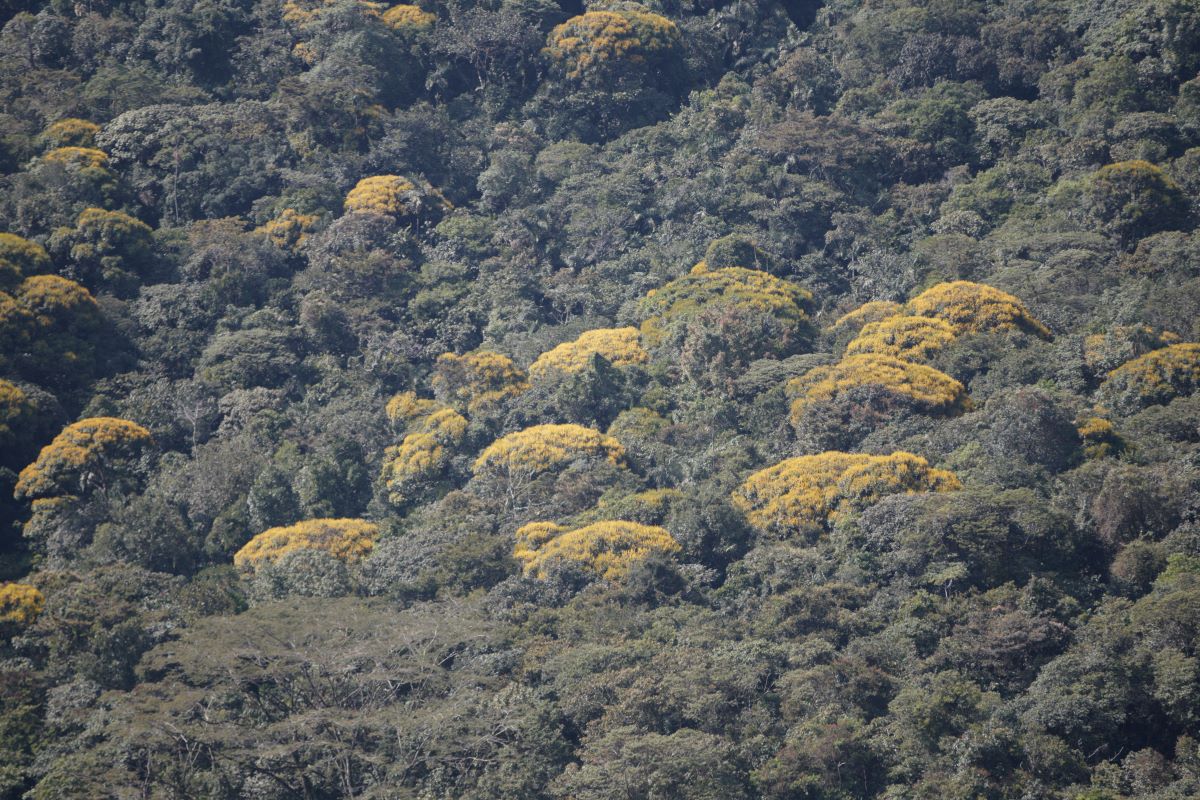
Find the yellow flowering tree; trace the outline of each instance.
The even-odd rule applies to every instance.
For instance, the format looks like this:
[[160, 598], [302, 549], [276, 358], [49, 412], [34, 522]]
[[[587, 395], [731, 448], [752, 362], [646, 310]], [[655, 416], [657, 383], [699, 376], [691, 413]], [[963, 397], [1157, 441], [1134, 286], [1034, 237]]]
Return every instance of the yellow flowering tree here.
[[1150, 405], [1165, 404], [1175, 397], [1191, 394], [1200, 388], [1200, 343], [1181, 343], [1155, 350], [1125, 363], [1111, 372], [1101, 387], [1101, 396], [1115, 408], [1127, 414]]
[[877, 354], [914, 362], [923, 362], [953, 342], [956, 337], [954, 328], [942, 318], [902, 315], [897, 315], [873, 322], [866, 323], [846, 347], [846, 355]]
[[674, 555], [681, 550], [679, 543], [662, 527], [623, 521], [601, 521], [575, 529], [544, 522], [531, 523], [518, 529], [513, 555], [522, 564], [525, 575], [544, 579], [554, 562], [564, 562], [606, 580], [619, 581], [627, 575], [631, 568], [650, 557]]
[[[428, 413], [408, 417], [408, 432], [398, 446], [387, 447], [384, 454], [383, 478], [390, 502], [398, 506], [406, 504], [423, 492], [427, 491], [444, 477], [457, 448], [464, 439], [468, 424], [467, 420], [455, 410], [435, 405]], [[390, 412], [394, 403], [389, 403]]]
[[1050, 331], [1032, 315], [1017, 297], [990, 286], [967, 281], [955, 281], [935, 285], [912, 299], [907, 306], [909, 314], [939, 318], [950, 324], [957, 335], [1013, 330], [1017, 330], [1048, 339], [1052, 337]]
[[49, 151], [42, 156], [42, 162], [49, 164], [53, 164], [72, 169], [85, 170], [107, 170], [109, 158], [108, 154], [101, 150], [91, 147], [66, 146], [56, 148]]
[[256, 230], [264, 234], [278, 247], [285, 250], [295, 251], [303, 247], [309, 236], [314, 230], [319, 220], [318, 216], [314, 214], [303, 214], [292, 208], [285, 208], [274, 218], [266, 222]]
[[0, 368], [13, 368], [43, 385], [74, 385], [90, 379], [103, 325], [103, 318], [94, 297], [81, 285], [56, 275], [35, 275], [24, 280], [11, 294], [0, 292]]
[[798, 424], [808, 410], [818, 403], [835, 401], [860, 389], [870, 389], [893, 403], [929, 413], [951, 413], [963, 410], [968, 402], [965, 389], [960, 382], [934, 368], [886, 355], [866, 353], [848, 356], [834, 365], [817, 367], [787, 383], [787, 391], [793, 399], [791, 407], [792, 421]]
[[391, 28], [407, 35], [414, 35], [426, 32], [433, 26], [437, 19], [436, 15], [427, 11], [416, 5], [406, 4], [399, 4], [387, 9], [382, 15], [383, 22]]
[[878, 322], [904, 313], [904, 306], [894, 301], [870, 301], [843, 315], [834, 322], [832, 329], [835, 334], [856, 333], [869, 323]]
[[378, 526], [365, 520], [344, 518], [340, 519], [315, 519], [303, 521], [292, 525], [271, 528], [255, 536], [233, 556], [235, 566], [252, 571], [264, 563], [275, 562], [293, 552], [301, 550], [318, 550], [343, 561], [357, 562], [370, 553], [379, 534]]
[[639, 303], [642, 346], [667, 355], [694, 380], [721, 381], [721, 370], [745, 365], [751, 361], [768, 355], [781, 356], [803, 351], [809, 345], [813, 331], [809, 315], [812, 297], [808, 290], [762, 271], [735, 267], [711, 270], [702, 262], [689, 273], [647, 294]]
[[64, 118], [53, 123], [46, 128], [39, 137], [40, 143], [44, 146], [51, 148], [73, 147], [90, 148], [94, 147], [96, 135], [101, 131], [101, 126], [93, 122], [78, 118]]
[[570, 19], [554, 28], [549, 35], [545, 52], [549, 60], [560, 73], [572, 81], [608, 84], [633, 75], [646, 76], [666, 67], [679, 56], [681, 36], [679, 29], [672, 20], [639, 8], [591, 11]]
[[810, 541], [834, 524], [844, 515], [862, 510], [891, 494], [957, 490], [962, 485], [953, 473], [931, 467], [925, 459], [910, 453], [900, 451], [887, 455], [874, 455], [831, 452], [788, 459], [749, 476], [732, 495], [733, 504], [744, 513], [752, 526], [762, 533], [777, 539], [787, 539], [798, 535]]
[[9, 233], [0, 233], [0, 289], [8, 289], [17, 285], [26, 277], [50, 271], [51, 265], [49, 256], [43, 247], [22, 237]]
[[441, 194], [431, 187], [421, 187], [406, 177], [394, 175], [379, 175], [364, 178], [347, 194], [344, 205], [346, 213], [368, 213], [389, 216], [404, 222], [419, 222], [438, 217], [444, 212], [450, 210], [451, 205]]
[[617, 466], [624, 462], [624, 448], [616, 439], [593, 429], [573, 424], [547, 424], [534, 426], [502, 437], [487, 447], [475, 460], [472, 470], [477, 474], [521, 474], [534, 475], [559, 468], [581, 458], [595, 458]]
[[135, 463], [154, 447], [153, 438], [147, 429], [129, 420], [111, 417], [97, 417], [84, 419], [67, 426], [53, 441], [42, 449], [35, 461], [20, 472], [15, 495], [29, 500], [59, 496], [79, 495], [119, 488], [125, 484]]
[[45, 601], [42, 592], [32, 585], [13, 582], [0, 584], [0, 631], [24, 628], [34, 621], [41, 614]]
[[601, 356], [614, 366], [619, 367], [646, 363], [649, 354], [640, 346], [638, 329], [631, 327], [614, 329], [595, 329], [581, 334], [576, 340], [561, 344], [541, 355], [529, 368], [529, 377], [535, 381], [557, 374], [568, 374], [580, 371], [588, 367], [596, 355]]
[[57, 253], [64, 253], [70, 259], [76, 277], [90, 285], [119, 286], [126, 289], [136, 289], [136, 279], [150, 267], [153, 258], [152, 227], [123, 212], [88, 207], [80, 214], [73, 228], [60, 228], [54, 232], [50, 242], [51, 249]]
[[462, 355], [446, 352], [438, 357], [431, 382], [436, 396], [443, 402], [461, 409], [472, 411], [487, 407], [523, 393], [529, 388], [527, 376], [508, 356], [486, 350], [479, 350]]

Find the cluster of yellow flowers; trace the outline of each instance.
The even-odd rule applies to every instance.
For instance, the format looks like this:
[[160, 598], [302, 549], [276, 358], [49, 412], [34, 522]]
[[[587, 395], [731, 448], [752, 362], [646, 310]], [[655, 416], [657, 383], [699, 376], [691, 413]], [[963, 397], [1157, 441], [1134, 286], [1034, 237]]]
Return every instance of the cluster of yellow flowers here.
[[43, 162], [59, 165], [70, 168], [98, 170], [96, 169], [106, 169], [109, 157], [104, 151], [89, 147], [67, 146], [53, 149], [42, 156]]
[[40, 614], [44, 606], [44, 595], [35, 587], [27, 584], [15, 583], [0, 584], [0, 625], [9, 625], [24, 626], [34, 621]]
[[665, 528], [624, 521], [602, 521], [574, 529], [547, 522], [530, 523], [518, 529], [513, 555], [522, 564], [526, 575], [542, 578], [553, 561], [560, 560], [578, 566], [606, 580], [620, 580], [639, 562], [656, 555], [669, 556], [681, 551], [680, 545]]
[[535, 426], [504, 436], [485, 448], [472, 465], [476, 474], [512, 475], [517, 474], [534, 475], [564, 466], [580, 458], [601, 458], [615, 465], [623, 464], [625, 452], [621, 444], [614, 438], [593, 429], [573, 424], [547, 424]]
[[751, 475], [732, 495], [732, 500], [757, 530], [782, 539], [798, 534], [811, 538], [837, 521], [840, 516], [865, 508], [891, 494], [957, 490], [962, 486], [952, 472], [932, 468], [925, 459], [907, 452], [899, 451], [883, 456], [831, 452], [788, 459]]
[[607, 75], [621, 64], [650, 64], [668, 57], [678, 49], [681, 37], [678, 27], [669, 19], [641, 9], [591, 11], [570, 19], [554, 28], [550, 33], [545, 53], [570, 79], [581, 79]]
[[1112, 371], [1101, 387], [1102, 395], [1115, 407], [1128, 413], [1150, 405], [1163, 404], [1178, 396], [1190, 394], [1200, 388], [1200, 343], [1180, 343], [1149, 352], [1124, 364]]
[[101, 126], [93, 122], [77, 118], [66, 118], [57, 121], [48, 126], [39, 137], [43, 144], [52, 148], [72, 147], [89, 148], [94, 146], [96, 134], [101, 130]]
[[20, 472], [15, 492], [18, 497], [33, 498], [74, 494], [77, 490], [86, 488], [106, 466], [117, 460], [135, 458], [153, 443], [152, 436], [146, 428], [128, 420], [111, 417], [86, 418], [68, 426], [49, 444], [44, 447], [35, 461]]
[[399, 445], [386, 448], [384, 456], [383, 477], [392, 504], [401, 505], [409, 501], [420, 488], [444, 475], [456, 448], [463, 442], [468, 424], [467, 419], [454, 410], [431, 401], [417, 398], [410, 391], [396, 396], [388, 403], [387, 412], [394, 425], [402, 420], [407, 423], [408, 432]]
[[845, 392], [860, 387], [876, 387], [896, 399], [929, 413], [950, 413], [965, 410], [969, 402], [963, 384], [942, 372], [931, 367], [890, 356], [867, 353], [846, 357], [834, 365], [817, 367], [787, 383], [786, 390], [792, 399], [791, 420], [799, 425], [806, 413], [814, 404], [835, 400]]
[[416, 5], [406, 4], [400, 4], [391, 7], [383, 13], [382, 18], [383, 22], [393, 29], [406, 33], [417, 33], [426, 31], [433, 26], [437, 18], [435, 14], [426, 11]]
[[48, 271], [51, 266], [49, 255], [41, 245], [10, 233], [0, 233], [0, 288], [7, 288], [18, 283], [26, 276], [30, 276]]
[[394, 175], [380, 175], [363, 178], [347, 195], [344, 204], [346, 213], [371, 213], [391, 216], [400, 219], [410, 219], [419, 217], [426, 213], [450, 210], [451, 205], [440, 193], [431, 188], [422, 188], [406, 177]]
[[271, 528], [257, 535], [234, 555], [235, 566], [253, 570], [259, 564], [276, 561], [290, 553], [302, 549], [319, 550], [345, 561], [357, 561], [370, 553], [379, 534], [378, 527], [373, 523], [360, 519], [311, 519], [291, 525]]
[[265, 223], [255, 230], [264, 234], [278, 247], [282, 249], [295, 251], [301, 247], [315, 228], [318, 221], [318, 216], [314, 214], [302, 214], [291, 208], [285, 208], [279, 215]]
[[641, 328], [642, 341], [653, 347], [661, 341], [665, 327], [673, 320], [693, 314], [707, 306], [718, 302], [766, 312], [791, 327], [797, 328], [807, 322], [812, 295], [808, 290], [759, 270], [734, 267], [710, 270], [701, 262], [690, 273], [648, 293], [639, 304], [644, 321]]
[[435, 394], [445, 402], [469, 411], [474, 411], [518, 395], [528, 390], [529, 386], [527, 375], [509, 357], [490, 351], [479, 350], [463, 355], [445, 353], [439, 356], [431, 383]]
[[955, 329], [945, 320], [935, 317], [898, 315], [865, 324], [857, 335], [847, 346], [846, 355], [877, 354], [915, 362], [925, 361], [956, 339]]
[[536, 381], [556, 373], [573, 373], [584, 369], [591, 364], [593, 356], [600, 355], [613, 365], [619, 367], [645, 363], [649, 356], [639, 343], [638, 329], [631, 327], [613, 329], [597, 329], [585, 332], [574, 341], [561, 344], [541, 355], [529, 368], [530, 377]]
[[957, 335], [1008, 330], [1018, 330], [1048, 339], [1052, 337], [1050, 331], [1028, 311], [1017, 297], [990, 286], [966, 281], [955, 281], [936, 285], [912, 299], [907, 307], [912, 314], [943, 319], [951, 325]]

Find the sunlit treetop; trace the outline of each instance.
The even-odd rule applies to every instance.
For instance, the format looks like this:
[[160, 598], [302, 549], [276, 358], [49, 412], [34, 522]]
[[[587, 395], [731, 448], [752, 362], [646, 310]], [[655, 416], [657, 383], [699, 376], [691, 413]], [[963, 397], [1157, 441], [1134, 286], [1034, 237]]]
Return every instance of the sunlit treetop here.
[[680, 551], [680, 545], [665, 528], [624, 521], [601, 521], [574, 530], [551, 523], [537, 522], [524, 526], [517, 531], [514, 556], [523, 566], [525, 575], [543, 579], [556, 560], [585, 570], [605, 580], [618, 581], [625, 577], [631, 568], [650, 557], [674, 555]]
[[872, 387], [884, 392], [894, 399], [924, 412], [937, 413], [952, 413], [964, 410], [969, 403], [964, 386], [958, 381], [934, 368], [885, 355], [867, 353], [848, 356], [834, 365], [816, 367], [803, 375], [788, 382], [787, 390], [792, 399], [792, 420], [799, 421], [812, 403], [834, 400], [843, 393], [861, 387]]
[[570, 79], [607, 78], [616, 73], [625, 65], [653, 66], [665, 62], [677, 54], [680, 46], [681, 34], [675, 23], [664, 17], [639, 8], [617, 10], [593, 11], [572, 18], [554, 28], [549, 36], [545, 54]]
[[528, 376], [508, 356], [486, 350], [479, 350], [462, 355], [444, 353], [438, 357], [431, 382], [432, 387], [437, 397], [444, 402], [459, 408], [474, 411], [521, 394], [529, 389]]
[[43, 247], [22, 237], [9, 233], [0, 233], [0, 289], [9, 288], [20, 282], [22, 278], [49, 271], [51, 265], [50, 258]]
[[1117, 409], [1127, 413], [1152, 405], [1163, 404], [1178, 396], [1189, 395], [1200, 389], [1200, 343], [1181, 343], [1155, 350], [1130, 361], [1113, 370], [1101, 387], [1101, 394]]
[[424, 418], [416, 428], [406, 435], [399, 445], [385, 448], [382, 474], [389, 501], [396, 505], [402, 505], [410, 501], [424, 488], [440, 479], [445, 473], [458, 447], [464, 439], [468, 424], [466, 419], [452, 409], [440, 408]]
[[649, 356], [640, 346], [638, 329], [632, 327], [615, 329], [597, 329], [585, 332], [574, 341], [561, 344], [543, 354], [529, 367], [530, 378], [536, 380], [555, 373], [573, 373], [587, 368], [595, 355], [601, 356], [614, 366], [620, 367], [645, 363]]
[[833, 325], [834, 332], [857, 331], [869, 323], [878, 322], [891, 317], [903, 314], [904, 308], [901, 304], [891, 301], [870, 301], [838, 318]]
[[451, 205], [440, 193], [431, 188], [421, 188], [408, 178], [394, 175], [381, 175], [364, 178], [348, 193], [345, 202], [345, 212], [350, 213], [374, 213], [402, 219], [414, 219], [450, 210]]
[[286, 208], [274, 218], [266, 222], [256, 230], [264, 234], [279, 248], [293, 251], [300, 249], [305, 243], [319, 221], [318, 215], [312, 214], [303, 214], [291, 208]]
[[35, 410], [27, 395], [21, 388], [7, 380], [0, 379], [0, 449], [7, 447], [23, 431], [19, 430], [27, 424], [31, 413]]
[[956, 281], [935, 285], [911, 300], [908, 305], [909, 312], [916, 315], [940, 318], [949, 323], [958, 335], [1009, 330], [1019, 330], [1044, 338], [1051, 338], [1051, 332], [1032, 315], [1019, 299], [1012, 295], [987, 285], [965, 281]]
[[42, 611], [45, 602], [42, 592], [32, 585], [12, 582], [0, 584], [0, 627], [24, 627], [35, 621]]
[[93, 122], [77, 118], [66, 118], [57, 121], [48, 126], [39, 137], [42, 143], [51, 148], [74, 147], [90, 148], [94, 146], [96, 134], [101, 130], [101, 126]]
[[443, 407], [435, 400], [424, 398], [419, 398], [413, 391], [406, 391], [394, 395], [385, 406], [385, 413], [389, 421], [394, 427], [403, 428], [413, 421], [421, 420], [436, 410]]
[[909, 361], [924, 361], [953, 342], [956, 337], [954, 328], [945, 320], [935, 317], [927, 317], [898, 315], [865, 324], [854, 339], [847, 345], [846, 356], [871, 353], [890, 356]]
[[80, 494], [105, 485], [106, 473], [118, 463], [135, 460], [154, 445], [149, 430], [132, 421], [111, 417], [95, 417], [81, 420], [68, 426], [49, 444], [42, 449], [36, 460], [21, 471], [15, 493], [19, 497], [31, 499], [61, 495]]
[[[282, 18], [285, 23], [303, 28], [320, 21], [322, 17], [339, 5], [339, 0], [285, 0], [282, 7]], [[385, 3], [368, 0], [360, 0], [356, 4], [359, 11], [368, 17], [379, 17], [386, 7]]]
[[807, 327], [812, 294], [804, 288], [761, 271], [736, 267], [710, 270], [701, 263], [689, 273], [647, 294], [640, 302], [640, 310], [645, 321], [642, 326], [643, 340], [655, 344], [661, 337], [662, 331], [673, 319], [693, 314], [711, 304], [718, 303], [763, 311], [797, 329]]
[[378, 525], [361, 519], [312, 519], [285, 526], [271, 528], [255, 536], [234, 555], [234, 564], [239, 567], [252, 569], [262, 563], [276, 561], [290, 553], [299, 550], [318, 550], [344, 561], [358, 561], [370, 553], [379, 534]]
[[98, 313], [98, 307], [94, 298], [86, 288], [71, 280], [55, 275], [38, 275], [26, 279], [18, 288], [14, 296], [19, 303], [35, 315], [39, 324], [48, 325], [74, 315]]
[[478, 457], [472, 466], [476, 474], [484, 473], [503, 474], [522, 473], [535, 474], [562, 467], [582, 458], [603, 459], [615, 465], [623, 464], [625, 452], [621, 444], [614, 438], [593, 429], [573, 424], [548, 424], [534, 426], [505, 436], [492, 443]]
[[1118, 455], [1126, 449], [1126, 443], [1111, 421], [1102, 417], [1093, 416], [1085, 419], [1077, 425], [1077, 431], [1082, 442], [1085, 458], [1095, 459]]
[[1084, 363], [1093, 375], [1103, 375], [1136, 357], [1166, 346], [1179, 343], [1181, 339], [1178, 335], [1168, 331], [1157, 331], [1147, 325], [1131, 325], [1129, 326], [1116, 326], [1103, 333], [1092, 334], [1085, 337], [1083, 351]]
[[42, 156], [43, 162], [79, 169], [106, 169], [109, 158], [107, 153], [96, 148], [69, 146], [51, 150]]
[[383, 22], [393, 29], [406, 33], [419, 33], [427, 30], [433, 26], [437, 19], [436, 15], [427, 11], [416, 5], [400, 4], [387, 9], [382, 15]]
[[775, 538], [784, 539], [797, 535], [810, 539], [837, 522], [842, 515], [863, 510], [890, 494], [957, 490], [962, 485], [952, 472], [932, 468], [924, 458], [902, 451], [886, 455], [855, 454], [832, 451], [819, 454], [788, 459], [751, 475], [732, 495], [732, 500], [756, 529]]

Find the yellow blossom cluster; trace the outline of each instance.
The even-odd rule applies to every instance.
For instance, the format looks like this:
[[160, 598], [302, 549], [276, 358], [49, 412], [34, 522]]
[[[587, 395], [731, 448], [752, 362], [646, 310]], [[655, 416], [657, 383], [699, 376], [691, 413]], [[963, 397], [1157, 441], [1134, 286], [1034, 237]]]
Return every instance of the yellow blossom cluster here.
[[42, 156], [43, 162], [74, 168], [95, 170], [106, 169], [109, 157], [104, 151], [89, 147], [66, 146], [53, 149]]
[[955, 329], [945, 320], [935, 317], [898, 315], [865, 324], [854, 339], [847, 346], [846, 355], [877, 354], [914, 362], [924, 362], [956, 339]]
[[474, 462], [473, 469], [476, 474], [512, 475], [517, 474], [537, 474], [561, 467], [581, 458], [603, 459], [614, 465], [623, 464], [625, 452], [621, 444], [614, 438], [593, 429], [573, 424], [546, 424], [531, 427], [502, 437], [487, 447]]
[[423, 419], [442, 406], [437, 401], [418, 397], [413, 391], [406, 391], [394, 395], [385, 406], [385, 413], [390, 423], [397, 428], [406, 428], [410, 422]]
[[1082, 443], [1084, 455], [1090, 459], [1102, 458], [1119, 453], [1125, 448], [1125, 443], [1111, 421], [1102, 417], [1093, 416], [1086, 419], [1076, 427]]
[[427, 11], [416, 5], [406, 4], [399, 4], [388, 9], [382, 15], [383, 22], [393, 29], [406, 33], [419, 33], [428, 30], [436, 21], [436, 15]]
[[291, 525], [271, 528], [257, 535], [234, 555], [234, 564], [239, 567], [251, 569], [265, 562], [274, 562], [294, 551], [305, 549], [323, 551], [336, 558], [346, 561], [357, 561], [370, 553], [379, 534], [378, 526], [362, 519], [311, 519]]
[[432, 212], [436, 213], [448, 210], [452, 207], [440, 193], [431, 188], [421, 188], [406, 177], [394, 175], [380, 175], [363, 178], [346, 196], [344, 205], [346, 213], [372, 213], [390, 216], [400, 219], [413, 219]]
[[911, 300], [907, 307], [909, 314], [938, 318], [950, 323], [957, 335], [1008, 330], [1018, 330], [1048, 339], [1052, 337], [1050, 331], [1032, 315], [1017, 297], [990, 286], [966, 281], [955, 281], [935, 285]]
[[620, 367], [646, 363], [649, 354], [640, 346], [638, 329], [632, 327], [612, 329], [594, 329], [581, 334], [576, 340], [561, 344], [541, 355], [529, 368], [529, 375], [534, 380], [542, 379], [554, 374], [567, 374], [581, 371], [590, 365], [594, 356], [601, 356], [614, 366]]
[[680, 545], [665, 528], [624, 521], [602, 521], [574, 529], [546, 522], [529, 523], [518, 530], [513, 555], [522, 564], [526, 575], [543, 578], [551, 562], [562, 561], [580, 567], [606, 580], [620, 580], [637, 564], [652, 556], [670, 556], [680, 551]]
[[797, 534], [812, 538], [836, 522], [840, 516], [862, 510], [886, 496], [894, 494], [957, 490], [962, 485], [952, 472], [932, 468], [925, 459], [908, 452], [899, 451], [888, 455], [874, 455], [831, 452], [788, 459], [751, 475], [732, 495], [732, 500], [756, 529], [781, 540]]
[[1084, 364], [1092, 375], [1105, 375], [1122, 364], [1146, 353], [1173, 344], [1179, 343], [1180, 339], [1178, 335], [1168, 331], [1158, 331], [1147, 325], [1132, 325], [1128, 326], [1116, 326], [1103, 333], [1092, 334], [1085, 337], [1083, 349]]
[[278, 247], [282, 249], [295, 251], [301, 247], [315, 228], [319, 218], [314, 214], [303, 214], [291, 208], [285, 208], [282, 212], [255, 230], [264, 234]]
[[11, 233], [0, 233], [0, 288], [6, 288], [17, 284], [25, 277], [45, 272], [50, 269], [51, 263], [48, 255], [42, 246]]
[[36, 587], [26, 584], [11, 582], [0, 585], [0, 625], [9, 626], [25, 626], [33, 622], [40, 614], [44, 606], [44, 596]]
[[527, 375], [507, 356], [487, 350], [478, 350], [464, 355], [444, 353], [438, 357], [431, 382], [436, 395], [446, 403], [472, 411], [494, 404], [523, 393], [529, 388]]
[[838, 333], [852, 331], [857, 332], [868, 323], [877, 322], [904, 313], [904, 306], [893, 301], [870, 301], [838, 318], [833, 325], [833, 332]]
[[803, 375], [789, 381], [785, 389], [792, 398], [791, 415], [793, 422], [799, 423], [808, 409], [816, 403], [835, 400], [845, 392], [861, 387], [877, 388], [892, 398], [924, 412], [935, 413], [951, 413], [964, 410], [969, 403], [964, 386], [958, 381], [934, 368], [886, 355], [869, 353], [848, 356], [834, 365], [816, 367]]
[[101, 129], [100, 125], [87, 120], [76, 118], [66, 118], [57, 121], [48, 126], [39, 137], [43, 144], [52, 148], [72, 147], [91, 148], [94, 144], [96, 135]]
[[[388, 447], [384, 452], [383, 477], [391, 503], [403, 505], [412, 499], [420, 490], [443, 476], [457, 448], [465, 437], [468, 421], [456, 411], [427, 400], [419, 400], [413, 397], [411, 402], [394, 403], [397, 399], [412, 393], [395, 396], [388, 405], [389, 419], [395, 411], [399, 417], [401, 405], [408, 413], [404, 415], [409, 431], [399, 445]], [[424, 413], [415, 410], [423, 406], [427, 409]]]
[[640, 310], [644, 320], [641, 328], [642, 342], [655, 347], [661, 340], [666, 326], [673, 320], [691, 315], [714, 303], [721, 303], [766, 312], [795, 330], [807, 324], [812, 295], [808, 290], [759, 270], [736, 267], [709, 270], [702, 262], [688, 274], [648, 293], [640, 302]]
[[550, 33], [545, 54], [571, 79], [606, 78], [624, 65], [651, 65], [666, 60], [678, 51], [681, 35], [677, 26], [669, 19], [642, 9], [632, 9], [591, 11], [572, 18], [554, 28]]
[[15, 437], [20, 433], [20, 429], [33, 408], [26, 394], [21, 388], [7, 380], [0, 379], [0, 447], [8, 446]]
[[153, 439], [148, 429], [128, 420], [111, 417], [96, 417], [84, 419], [67, 426], [58, 436], [42, 449], [36, 460], [21, 471], [15, 492], [18, 497], [33, 498], [77, 494], [102, 481], [104, 472], [116, 462], [136, 458], [153, 445]]
[[1175, 397], [1191, 394], [1200, 388], [1200, 343], [1180, 343], [1149, 352], [1122, 365], [1111, 372], [1101, 387], [1101, 394], [1116, 408], [1125, 412], [1131, 412], [1150, 405], [1165, 404]]

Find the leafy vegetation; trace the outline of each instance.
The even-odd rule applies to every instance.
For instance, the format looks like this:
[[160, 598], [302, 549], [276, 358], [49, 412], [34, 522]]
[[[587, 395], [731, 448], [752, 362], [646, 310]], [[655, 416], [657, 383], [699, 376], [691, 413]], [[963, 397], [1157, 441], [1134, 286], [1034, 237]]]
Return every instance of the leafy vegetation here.
[[490, 800], [1178, 800], [1200, 796], [1200, 11], [1195, 0], [898, 0], [653, 2], [247, 0], [12, 0], [0, 9], [0, 800], [91, 798]]

